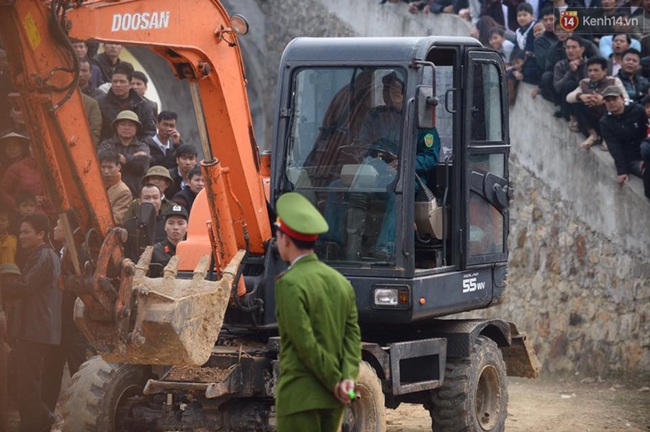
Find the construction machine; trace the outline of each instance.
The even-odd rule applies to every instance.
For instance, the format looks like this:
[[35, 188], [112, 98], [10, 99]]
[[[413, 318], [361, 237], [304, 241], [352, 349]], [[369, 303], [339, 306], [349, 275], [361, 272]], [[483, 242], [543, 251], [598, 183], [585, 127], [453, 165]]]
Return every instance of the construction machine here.
[[[274, 280], [286, 267], [278, 255], [273, 235], [274, 203], [283, 192], [300, 191], [324, 213], [332, 229], [315, 243], [320, 258], [344, 274], [354, 286], [362, 335], [362, 365], [356, 388], [360, 396], [345, 412], [342, 429], [352, 431], [385, 431], [385, 408], [396, 408], [401, 402], [421, 404], [431, 412], [433, 430], [503, 430], [508, 402], [506, 375], [536, 377], [541, 367], [524, 334], [512, 323], [499, 319], [443, 319], [452, 314], [490, 307], [504, 300], [507, 277], [508, 206], [512, 195], [508, 172], [509, 138], [504, 63], [498, 53], [484, 48], [475, 39], [458, 37], [380, 38], [297, 38], [282, 53], [277, 89], [274, 138], [270, 152], [261, 152], [255, 143], [239, 40], [248, 28], [243, 16], [229, 16], [218, 0], [199, 0], [189, 3], [174, 0], [68, 1], [1, 0], [0, 29], [19, 103], [27, 119], [33, 148], [46, 182], [48, 196], [62, 218], [66, 241], [63, 286], [78, 293], [74, 320], [100, 355], [88, 361], [73, 378], [64, 400], [65, 431], [275, 430], [274, 395], [278, 374], [279, 341], [274, 310]], [[151, 247], [146, 247], [136, 263], [124, 257], [125, 230], [114, 225], [77, 84], [77, 61], [70, 38], [144, 46], [167, 61], [177, 78], [188, 81], [199, 129], [206, 185], [191, 209], [188, 234], [160, 278], [149, 278]], [[403, 82], [403, 106], [391, 131], [390, 145], [364, 140], [364, 118], [387, 103], [381, 81], [393, 73]], [[418, 164], [417, 133], [435, 128], [440, 147], [436, 166], [423, 173]], [[81, 227], [72, 232], [64, 216], [70, 207], [76, 211]], [[379, 238], [387, 239], [388, 253], [377, 253]], [[140, 225], [151, 230], [151, 219]]]

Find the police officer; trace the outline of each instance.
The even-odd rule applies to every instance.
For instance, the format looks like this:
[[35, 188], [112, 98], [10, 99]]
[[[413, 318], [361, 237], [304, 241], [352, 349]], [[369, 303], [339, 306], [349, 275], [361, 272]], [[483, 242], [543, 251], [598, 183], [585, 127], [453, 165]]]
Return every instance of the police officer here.
[[161, 265], [150, 268], [150, 277], [156, 277], [161, 276], [162, 270], [169, 262], [172, 257], [176, 254], [176, 247], [178, 243], [184, 239], [187, 232], [188, 224], [188, 214], [184, 207], [178, 204], [174, 204], [171, 209], [166, 215], [164, 228], [167, 236], [165, 240], [154, 245], [151, 263]]
[[278, 432], [309, 431], [336, 432], [340, 423], [344, 405], [350, 402], [350, 392], [354, 390], [354, 381], [358, 374], [361, 357], [361, 346], [354, 292], [351, 285], [339, 272], [319, 261], [313, 250], [317, 237], [328, 230], [328, 224], [318, 211], [303, 195], [292, 192], [283, 195], [277, 200], [276, 209], [278, 215], [276, 237], [280, 257], [290, 264], [289, 269], [278, 278], [275, 285], [276, 314], [281, 339], [280, 372], [276, 395], [277, 424]]

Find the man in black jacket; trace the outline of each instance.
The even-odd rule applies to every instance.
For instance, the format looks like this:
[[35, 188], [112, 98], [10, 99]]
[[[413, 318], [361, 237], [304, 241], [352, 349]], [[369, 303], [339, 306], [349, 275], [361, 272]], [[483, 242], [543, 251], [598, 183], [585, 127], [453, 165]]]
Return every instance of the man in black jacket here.
[[102, 127], [101, 141], [111, 138], [113, 134], [112, 124], [119, 113], [125, 110], [129, 110], [136, 113], [142, 126], [139, 131], [138, 138], [143, 139], [156, 133], [155, 121], [153, 110], [150, 105], [131, 88], [131, 82], [133, 67], [128, 63], [122, 62], [116, 66], [111, 79], [111, 88], [106, 95], [97, 98], [101, 110], [103, 122]]
[[90, 61], [85, 57], [79, 59], [79, 80], [78, 82], [80, 90], [86, 95], [96, 99], [106, 94], [100, 90], [92, 84], [91, 77], [92, 79], [91, 65]]
[[[558, 63], [567, 58], [566, 48], [565, 44], [568, 38], [572, 36], [572, 33], [565, 30], [561, 27], [559, 20], [555, 20], [555, 33], [557, 40], [550, 45], [545, 53], [544, 70], [540, 83], [540, 92], [544, 98], [553, 102], [559, 106], [568, 92], [564, 93], [564, 97], [562, 97], [559, 91], [554, 88], [554, 73], [555, 67]], [[586, 59], [600, 54], [598, 48], [591, 42], [581, 38], [584, 49], [582, 54]], [[555, 117], [562, 117], [561, 111], [557, 111]], [[583, 77], [586, 76], [586, 68], [585, 68]]]
[[[559, 40], [554, 30], [555, 18], [553, 8], [548, 5], [541, 13], [545, 30], [543, 34], [535, 39], [534, 44], [534, 53], [538, 71], [540, 78], [538, 89], [532, 93], [534, 98], [540, 93], [545, 99], [555, 103], [556, 101], [555, 93], [552, 85], [553, 73], [551, 68], [547, 67], [549, 51], [554, 45]], [[562, 31], [563, 38], [562, 41], [571, 34]]]
[[177, 128], [177, 113], [165, 110], [159, 113], [157, 117], [157, 133], [151, 137], [147, 137], [144, 141], [149, 146], [151, 155], [151, 166], [160, 165], [172, 170], [178, 166], [176, 159], [178, 147], [184, 143]]
[[163, 241], [155, 244], [152, 255], [151, 264], [157, 264], [150, 268], [149, 277], [159, 277], [163, 275], [163, 270], [170, 260], [176, 253], [176, 248], [179, 242], [183, 240], [187, 232], [188, 213], [180, 204], [174, 204], [169, 212], [165, 217], [165, 223], [164, 228], [167, 238]]
[[633, 48], [629, 48], [622, 54], [622, 65], [617, 76], [620, 79], [628, 94], [630, 99], [635, 102], [639, 102], [647, 95], [650, 88], [650, 81], [639, 73], [641, 72], [640, 63], [641, 55], [639, 51]]
[[582, 38], [575, 36], [570, 36], [564, 43], [566, 58], [558, 62], [554, 67], [553, 84], [556, 93], [559, 97], [560, 110], [561, 114], [556, 116], [565, 118], [567, 120], [573, 117], [572, 122], [575, 118], [571, 105], [566, 100], [566, 96], [577, 87], [581, 80], [586, 77], [587, 73], [586, 60], [584, 56], [585, 44]]
[[189, 144], [181, 144], [176, 150], [176, 158], [177, 168], [169, 169], [169, 173], [172, 179], [172, 185], [167, 188], [165, 192], [166, 197], [171, 200], [175, 194], [182, 190], [189, 182], [188, 176], [190, 171], [197, 165], [198, 153], [196, 148]]
[[194, 202], [199, 192], [204, 188], [203, 175], [200, 166], [196, 166], [188, 173], [188, 184], [180, 191], [173, 196], [172, 201], [183, 206], [187, 210], [188, 214], [190, 213]]
[[[128, 233], [128, 238], [124, 248], [124, 252], [125, 256], [135, 262], [137, 262], [145, 247], [163, 241], [166, 237], [164, 226], [165, 220], [165, 216], [161, 211], [162, 193], [158, 187], [152, 184], [146, 184], [141, 187], [139, 194], [139, 199], [140, 205], [136, 216], [125, 221], [123, 227]], [[146, 219], [145, 215], [149, 214], [149, 210], [153, 214], [151, 220]], [[153, 208], [143, 205], [148, 202]]]
[[119, 57], [123, 48], [122, 44], [108, 43], [103, 43], [104, 52], [95, 56], [92, 60], [94, 64], [98, 66], [101, 72], [103, 82], [110, 82], [112, 74], [117, 66], [122, 62]]
[[49, 230], [49, 220], [44, 214], [33, 214], [25, 217], [20, 225], [19, 238], [21, 246], [25, 251], [23, 258], [19, 264], [23, 278], [23, 282], [3, 286], [3, 297], [17, 301], [9, 327], [10, 336], [13, 342], [12, 360], [17, 367], [20, 384], [16, 390], [21, 420], [19, 432], [48, 431], [54, 420], [54, 416], [46, 404], [44, 393], [48, 387], [50, 370], [47, 366], [54, 357], [61, 340], [61, 321], [62, 291], [58, 289], [57, 282], [60, 271], [60, 263], [56, 253], [47, 241]]
[[621, 188], [629, 179], [629, 173], [642, 178], [642, 160], [640, 148], [642, 140], [646, 137], [646, 117], [644, 108], [638, 104], [626, 104], [623, 93], [620, 88], [613, 86], [606, 89], [603, 93], [607, 112], [600, 121], [602, 137], [606, 140], [611, 154], [614, 159], [617, 172], [617, 182]]

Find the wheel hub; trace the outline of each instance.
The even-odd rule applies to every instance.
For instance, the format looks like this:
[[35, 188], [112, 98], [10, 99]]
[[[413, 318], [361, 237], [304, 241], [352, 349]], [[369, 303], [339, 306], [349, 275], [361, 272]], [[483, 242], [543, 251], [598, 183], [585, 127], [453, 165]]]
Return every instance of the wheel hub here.
[[501, 408], [501, 389], [499, 375], [495, 367], [491, 366], [485, 366], [481, 372], [476, 392], [476, 417], [482, 429], [487, 431], [491, 430], [496, 426]]

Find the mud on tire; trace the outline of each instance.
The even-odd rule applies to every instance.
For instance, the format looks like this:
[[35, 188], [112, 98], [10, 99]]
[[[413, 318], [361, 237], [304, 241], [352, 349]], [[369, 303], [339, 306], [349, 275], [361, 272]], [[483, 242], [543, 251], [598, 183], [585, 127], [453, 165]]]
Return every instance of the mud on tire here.
[[145, 366], [126, 364], [114, 364], [105, 362], [100, 356], [95, 356], [84, 363], [78, 372], [73, 376], [71, 385], [64, 394], [63, 404], [64, 432], [120, 432], [129, 429], [124, 422], [130, 415], [130, 408], [134, 401], [133, 397], [142, 395], [142, 391], [148, 379], [152, 377], [149, 367]]
[[354, 401], [345, 408], [343, 415], [343, 423], [340, 429], [343, 432], [386, 432], [386, 421], [385, 398], [382, 389], [381, 382], [378, 377], [375, 370], [366, 362], [361, 362], [358, 376], [355, 386], [356, 392], [360, 394], [360, 398]]
[[502, 432], [505, 426], [508, 398], [506, 378], [506, 367], [500, 350], [495, 342], [484, 336], [478, 336], [469, 358], [455, 359], [448, 360], [443, 386], [431, 392], [431, 403], [426, 406], [430, 413], [432, 420], [432, 428], [433, 432], [482, 431]]

